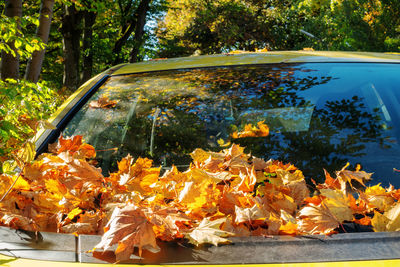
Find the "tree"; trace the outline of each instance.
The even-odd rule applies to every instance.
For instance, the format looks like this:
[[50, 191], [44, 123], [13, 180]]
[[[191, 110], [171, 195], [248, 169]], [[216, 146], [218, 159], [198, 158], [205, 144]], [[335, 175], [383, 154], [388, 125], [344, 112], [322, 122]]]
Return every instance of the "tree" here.
[[[37, 29], [37, 37], [39, 37], [44, 44], [47, 44], [49, 36], [51, 23], [53, 12], [54, 0], [43, 0], [40, 10], [40, 15], [39, 26]], [[28, 62], [26, 70], [25, 78], [35, 83], [38, 81], [40, 72], [41, 72], [42, 65], [44, 58], [45, 53], [45, 49], [41, 49], [43, 50], [36, 51], [32, 54], [32, 58]]]
[[[11, 78], [18, 79], [20, 76], [20, 60], [29, 60], [26, 70], [25, 77], [31, 81], [37, 82], [40, 73], [45, 51], [45, 45], [48, 39], [51, 21], [54, 0], [43, 0], [40, 10], [40, 20], [37, 20], [30, 12], [22, 18], [22, 1], [14, 1], [6, 1], [5, 6], [5, 15], [2, 19], [3, 26], [2, 31], [2, 38], [6, 42], [2, 49], [2, 79]], [[30, 32], [30, 28], [37, 28], [36, 35]]]
[[64, 13], [62, 19], [62, 25], [61, 29], [63, 37], [64, 68], [63, 81], [64, 86], [71, 91], [77, 90], [79, 83], [79, 71], [80, 47], [81, 33], [81, 29], [82, 13], [77, 10], [74, 4], [64, 4]]
[[92, 47], [93, 47], [93, 28], [97, 14], [96, 12], [89, 10], [85, 10], [83, 16], [84, 21], [83, 40], [83, 62], [82, 66], [83, 68], [81, 78], [81, 83], [83, 83], [88, 80], [92, 77], [93, 65], [93, 59], [94, 55]]
[[76, 90], [79, 85], [91, 77], [93, 72], [99, 72], [113, 65], [128, 61], [135, 62], [143, 59], [143, 49], [149, 36], [148, 30], [145, 26], [148, 18], [160, 13], [164, 8], [164, 0], [141, 0], [133, 1], [129, 0], [107, 1], [109, 2], [80, 0], [73, 3], [66, 2], [63, 6], [63, 10], [62, 19], [59, 23], [61, 29], [63, 44], [62, 60], [64, 65], [63, 86], [70, 91]]
[[[4, 8], [5, 13], [0, 15], [0, 39], [5, 42], [0, 44], [0, 49], [2, 56], [1, 63], [0, 98], [0, 156], [2, 167], [1, 173], [15, 168], [10, 167], [9, 159], [18, 159], [21, 157], [17, 152], [24, 144], [28, 143], [28, 139], [33, 136], [37, 127], [41, 120], [49, 116], [55, 109], [57, 101], [56, 93], [43, 83], [36, 84], [19, 78], [20, 65], [20, 61], [23, 65], [32, 55], [36, 51], [44, 50], [45, 46], [41, 39], [34, 34], [34, 29], [41, 24], [37, 19], [28, 12], [28, 15], [22, 16], [22, 1], [7, 1], [0, 4], [0, 10]], [[32, 149], [30, 149], [30, 155], [32, 155]]]
[[[6, 42], [6, 46], [10, 49], [1, 49], [1, 79], [6, 80], [4, 79], [10, 78], [19, 79], [19, 55], [17, 51], [18, 49], [15, 39], [11, 39], [10, 41]], [[20, 29], [20, 25], [22, 14], [22, 0], [5, 0], [5, 14], [9, 19], [10, 23], [13, 27], [9, 30], [13, 29], [15, 35], [18, 36], [18, 30]]]
[[231, 0], [227, 1], [179, 0], [179, 1], [169, 1], [170, 6], [164, 20], [159, 22], [158, 33], [161, 45], [160, 56], [176, 56], [183, 53], [187, 55], [195, 52], [203, 54], [227, 52], [234, 50], [242, 50], [253, 51], [258, 48], [280, 49], [285, 47], [276, 41], [277, 31], [273, 28], [277, 26], [277, 22], [282, 21], [285, 15], [281, 10], [289, 10], [292, 6], [291, 1], [277, 1], [273, 0], [265, 1], [252, 0], [254, 1]]
[[[114, 47], [112, 52], [115, 56], [113, 64], [118, 64], [124, 61], [124, 57], [121, 54], [123, 48], [127, 43], [131, 37], [132, 33], [134, 33], [131, 43], [132, 43], [132, 48], [130, 52], [129, 61], [134, 62], [138, 61], [139, 49], [143, 46], [144, 40], [144, 30], [146, 19], [150, 10], [154, 11], [158, 10], [154, 6], [160, 8], [163, 6], [163, 2], [150, 0], [142, 0], [137, 2], [132, 5], [132, 1], [128, 1], [128, 3], [122, 0], [119, 0], [118, 3], [119, 10], [121, 15], [120, 20], [121, 29], [120, 32], [119, 37], [115, 43]], [[152, 8], [151, 4], [153, 4]]]
[[130, 62], [137, 62], [138, 58], [139, 50], [143, 43], [144, 27], [146, 22], [146, 18], [150, 5], [151, 0], [142, 0], [139, 5], [136, 11], [135, 17], [136, 17], [135, 33], [133, 42], [134, 44], [130, 54]]
[[240, 50], [253, 51], [264, 48], [271, 50], [296, 50], [310, 47], [316, 50], [398, 51], [400, 48], [400, 31], [399, 27], [400, 9], [400, 2], [396, 1], [368, 0], [329, 1], [325, 0], [267, 1], [219, 0], [215, 1], [195, 0], [168, 1], [170, 6], [163, 20], [159, 21], [157, 34], [160, 41], [159, 57], [170, 57], [195, 54], [209, 54]]

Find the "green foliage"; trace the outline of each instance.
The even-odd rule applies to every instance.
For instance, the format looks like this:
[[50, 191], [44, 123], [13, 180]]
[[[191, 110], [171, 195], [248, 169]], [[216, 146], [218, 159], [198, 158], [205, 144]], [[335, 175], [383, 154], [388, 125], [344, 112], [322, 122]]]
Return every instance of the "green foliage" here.
[[[32, 157], [32, 149], [25, 149], [23, 154], [18, 155], [18, 150], [24, 145], [29, 147], [28, 140], [34, 136], [37, 127], [42, 120], [46, 119], [49, 115], [55, 111], [56, 105], [59, 100], [55, 91], [49, 88], [45, 81], [36, 84], [23, 80], [5, 79], [7, 80], [0, 80], [0, 160], [2, 168], [0, 172], [10, 172], [16, 164], [10, 162], [15, 158], [27, 159]], [[34, 16], [26, 16], [21, 19], [17, 18], [11, 18], [1, 14], [0, 17], [0, 39], [4, 40], [0, 45], [0, 52], [10, 53], [14, 56], [18, 56], [21, 60], [25, 61], [32, 56], [33, 52], [41, 50], [45, 48], [45, 44], [39, 38], [34, 35], [34, 29], [39, 25], [39, 20]], [[14, 43], [15, 51], [10, 47], [10, 43]]]
[[224, 0], [214, 1], [186, 0], [170, 1], [170, 7], [164, 21], [159, 24], [158, 34], [163, 52], [167, 57], [171, 52], [175, 57], [179, 53], [190, 54], [196, 51], [203, 54], [225, 52], [240, 49], [248, 50], [252, 51], [259, 47], [269, 46], [271, 30], [271, 22], [275, 20], [275, 13], [268, 9], [263, 8], [264, 4], [260, 1], [242, 1], [238, 0], [226, 1]]
[[[26, 29], [28, 29], [31, 25], [38, 26], [39, 22], [37, 18], [30, 16], [23, 17], [22, 19], [8, 17], [3, 14], [0, 14], [0, 39], [4, 41], [0, 43], [0, 51], [4, 51], [15, 56], [19, 55], [22, 59], [26, 59], [30, 57], [34, 51], [43, 50], [45, 46], [38, 37], [31, 35], [26, 33]], [[17, 54], [9, 45], [13, 41], [17, 50]]]
[[20, 147], [35, 134], [36, 129], [41, 120], [46, 119], [49, 115], [55, 111], [57, 104], [57, 96], [55, 92], [48, 87], [44, 82], [36, 84], [23, 80], [18, 80], [8, 79], [5, 81], [0, 80], [0, 157], [1, 161], [12, 159]]
[[[160, 50], [159, 55], [163, 57], [190, 55], [196, 52], [204, 54], [227, 52], [238, 49], [249, 51], [265, 48], [276, 50], [284, 50], [301, 49], [309, 47], [319, 50], [391, 51], [395, 52], [400, 51], [400, 2], [395, 0], [384, 1], [380, 0], [329, 0], [263, 1], [221, 0], [213, 1], [191, 0], [170, 1], [170, 7], [164, 19], [159, 22], [157, 34], [160, 40]], [[304, 31], [312, 34], [307, 35]]]

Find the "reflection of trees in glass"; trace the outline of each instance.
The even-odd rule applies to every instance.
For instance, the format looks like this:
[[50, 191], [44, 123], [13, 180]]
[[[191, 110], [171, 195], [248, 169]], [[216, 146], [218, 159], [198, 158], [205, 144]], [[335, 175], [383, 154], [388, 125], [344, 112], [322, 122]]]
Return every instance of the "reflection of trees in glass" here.
[[[362, 156], [366, 143], [371, 142], [383, 143], [383, 139], [379, 116], [368, 112], [361, 99], [355, 95], [350, 99], [343, 99], [326, 102], [323, 108], [316, 108], [313, 112], [308, 131], [286, 132], [280, 132], [279, 128], [271, 127], [273, 133], [267, 138], [253, 138], [237, 139], [233, 141], [247, 147], [247, 151], [259, 157], [280, 159], [286, 162], [291, 162], [304, 171], [305, 175], [316, 179], [321, 178], [324, 167], [330, 171], [338, 170], [345, 165], [349, 157]], [[259, 111], [287, 107], [304, 107], [311, 106], [310, 102], [300, 96], [299, 92], [321, 84], [328, 83], [333, 77], [318, 77], [308, 76], [300, 79], [294, 75], [298, 69], [291, 68], [278, 71], [269, 71], [265, 78], [265, 70], [254, 69], [244, 74], [231, 72], [230, 77], [237, 77], [230, 82], [222, 78], [220, 83], [217, 78], [209, 82], [216, 84], [212, 88], [219, 88], [215, 91], [226, 92], [231, 98], [237, 114], [249, 113], [249, 116], [243, 116], [235, 119], [236, 127], [244, 125], [252, 115]], [[261, 118], [256, 119], [266, 119], [268, 125], [268, 118]], [[302, 113], [306, 117], [308, 113]]]
[[[106, 120], [109, 124], [90, 137], [90, 130], [77, 132], [84, 135], [89, 134], [88, 140], [99, 150], [118, 147], [118, 158], [130, 153], [136, 157], [140, 156], [153, 158], [156, 163], [164, 166], [179, 165], [187, 165], [191, 160], [189, 153], [198, 147], [216, 151], [222, 149], [216, 141], [221, 138], [227, 140], [233, 131], [242, 129], [246, 123], [256, 123], [264, 119], [272, 131], [269, 137], [235, 139], [231, 141], [247, 147], [247, 151], [258, 157], [279, 159], [294, 164], [302, 170], [307, 177], [320, 178], [324, 167], [331, 171], [339, 169], [347, 162], [347, 158], [361, 155], [366, 143], [373, 142], [384, 143], [380, 123], [380, 118], [366, 109], [361, 98], [357, 97], [330, 100], [319, 106], [301, 96], [301, 92], [306, 91], [316, 86], [329, 83], [334, 77], [321, 76], [321, 72], [293, 65], [276, 65], [202, 69], [161, 72], [114, 77], [95, 97], [105, 94], [119, 103], [116, 109], [103, 111], [102, 115], [91, 123], [96, 127]], [[98, 152], [104, 171], [112, 170], [115, 166], [115, 150]]]
[[348, 157], [357, 157], [365, 155], [364, 151], [367, 142], [372, 142], [383, 143], [383, 139], [379, 116], [367, 112], [361, 98], [354, 96], [350, 99], [344, 99], [336, 101], [327, 101], [323, 108], [316, 109], [315, 108], [308, 132], [287, 133], [283, 133], [278, 136], [271, 136], [272, 141], [266, 145], [269, 149], [273, 150], [280, 159], [294, 163], [298, 167], [309, 177], [316, 179], [322, 177], [322, 169], [324, 168], [331, 172], [342, 168], [348, 160]]

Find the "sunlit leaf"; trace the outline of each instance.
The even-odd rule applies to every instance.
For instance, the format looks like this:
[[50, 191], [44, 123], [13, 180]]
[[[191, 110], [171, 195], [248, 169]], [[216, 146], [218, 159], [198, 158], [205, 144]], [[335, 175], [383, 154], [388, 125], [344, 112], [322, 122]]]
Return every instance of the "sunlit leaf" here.
[[121, 261], [129, 259], [136, 246], [139, 250], [139, 257], [141, 254], [143, 249], [149, 249], [153, 251], [158, 251], [159, 249], [156, 243], [156, 237], [151, 224], [141, 210], [136, 206], [132, 205], [128, 205], [122, 208], [115, 208], [106, 227], [108, 229], [104, 234], [100, 243], [95, 246], [95, 249], [101, 249], [106, 250], [114, 244], [119, 244], [115, 252], [117, 261]]
[[226, 218], [216, 219], [218, 220], [211, 221], [207, 218], [204, 218], [197, 227], [196, 227], [189, 233], [185, 236], [189, 239], [189, 242], [197, 246], [203, 244], [212, 244], [216, 246], [219, 244], [223, 244], [230, 243], [230, 241], [224, 237], [232, 236], [233, 234], [229, 232], [224, 231], [220, 229], [221, 225], [226, 222]]
[[24, 148], [22, 149], [21, 150], [18, 155], [19, 159], [21, 159], [23, 162], [28, 163], [34, 160], [36, 153], [35, 148], [35, 144], [31, 142], [27, 142]]
[[[5, 200], [1, 203], [0, 224], [11, 227], [38, 231], [54, 231], [76, 234], [103, 234], [102, 241], [95, 247], [105, 251], [116, 245], [115, 255], [118, 261], [128, 260], [136, 247], [140, 256], [143, 249], [155, 252], [159, 250], [155, 240], [172, 241], [185, 238], [195, 245], [229, 243], [228, 236], [326, 234], [333, 234], [345, 221], [363, 225], [371, 225], [375, 231], [399, 231], [400, 227], [399, 191], [391, 187], [386, 189], [379, 185], [357, 189], [358, 196], [347, 193], [347, 188], [368, 180], [371, 175], [359, 170], [349, 171], [344, 167], [334, 180], [326, 171], [324, 184], [315, 184], [317, 190], [311, 198], [303, 173], [293, 165], [271, 160], [267, 162], [245, 153], [244, 147], [234, 145], [219, 152], [211, 152], [197, 149], [191, 154], [193, 161], [186, 171], [181, 172], [175, 166], [161, 175], [160, 168], [153, 166], [153, 161], [147, 158], [134, 159], [130, 154], [117, 163], [119, 170], [104, 178], [100, 169], [95, 167], [90, 160], [97, 154], [93, 147], [84, 143], [82, 136], [67, 138], [60, 137], [58, 142], [50, 147], [51, 152], [40, 155], [37, 160], [25, 164], [24, 170]], [[15, 180], [17, 176], [1, 175], [0, 190], [4, 194]]]
[[349, 165], [349, 163], [348, 162], [340, 171], [336, 172], [337, 179], [338, 179], [341, 186], [342, 190], [346, 190], [346, 186], [347, 182], [353, 189], [355, 185], [354, 182], [355, 181], [361, 185], [365, 187], [365, 182], [366, 182], [372, 179], [371, 178], [372, 173], [367, 173], [363, 171], [358, 170], [359, 168], [355, 171], [346, 170]]

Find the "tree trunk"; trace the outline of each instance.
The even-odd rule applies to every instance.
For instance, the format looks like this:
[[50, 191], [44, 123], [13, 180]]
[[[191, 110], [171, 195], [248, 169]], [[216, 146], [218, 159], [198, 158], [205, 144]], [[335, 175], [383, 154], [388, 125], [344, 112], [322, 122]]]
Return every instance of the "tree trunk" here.
[[96, 17], [97, 13], [89, 11], [85, 11], [84, 14], [84, 22], [83, 45], [83, 68], [81, 76], [81, 83], [83, 83], [89, 79], [90, 79], [92, 75], [93, 65], [93, 55], [92, 46], [93, 30], [93, 26], [95, 22]]
[[[40, 11], [40, 17], [39, 26], [36, 33], [39, 38], [47, 45], [49, 36], [51, 23], [53, 12], [54, 0], [42, 0]], [[26, 73], [25, 78], [35, 83], [37, 83], [40, 74], [45, 53], [45, 49], [34, 52], [31, 59], [28, 62], [26, 69]]]
[[79, 70], [80, 48], [81, 26], [80, 28], [82, 13], [77, 11], [74, 5], [69, 6], [65, 6], [64, 14], [62, 20], [62, 27], [63, 43], [64, 63], [63, 86], [71, 91], [75, 91], [79, 84]]
[[123, 29], [123, 34], [116, 42], [113, 49], [113, 55], [115, 55], [116, 56], [113, 63], [115, 65], [121, 63], [121, 59], [120, 55], [122, 48], [132, 33], [134, 29], [134, 27], [135, 21], [131, 21], [131, 23], [126, 28], [126, 30]]
[[134, 40], [134, 46], [131, 52], [130, 58], [130, 62], [136, 62], [138, 61], [138, 57], [139, 51], [142, 46], [144, 41], [143, 37], [144, 33], [144, 27], [146, 22], [146, 18], [149, 7], [151, 0], [142, 0], [136, 12], [137, 16], [137, 17]]
[[[15, 52], [15, 56], [10, 53], [5, 53], [7, 52], [2, 51], [1, 56], [1, 79], [5, 80], [5, 79], [9, 78], [18, 79], [19, 77], [19, 57], [17, 52], [17, 48], [14, 46], [14, 42], [10, 42], [6, 44], [9, 45], [11, 49]], [[22, 16], [22, 0], [5, 0], [5, 15], [9, 17], [17, 17], [20, 19]]]
[[[141, 0], [138, 7], [132, 17], [123, 27], [122, 31], [122, 35], [116, 42], [113, 49], [113, 53], [116, 57], [113, 63], [115, 65], [121, 63], [120, 53], [123, 47], [128, 39], [131, 35], [135, 29], [135, 37], [137, 31], [140, 38], [138, 39], [142, 39], [144, 32], [140, 33], [140, 28], [142, 32], [143, 31], [145, 20], [149, 6], [149, 5], [152, 0]], [[144, 25], [141, 27], [137, 27], [138, 23]], [[139, 49], [142, 43], [143, 42], [139, 42]], [[132, 52], [131, 54], [136, 52]], [[136, 48], [136, 42], [135, 45]], [[135, 39], [136, 41], [136, 36]]]

